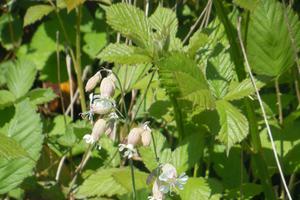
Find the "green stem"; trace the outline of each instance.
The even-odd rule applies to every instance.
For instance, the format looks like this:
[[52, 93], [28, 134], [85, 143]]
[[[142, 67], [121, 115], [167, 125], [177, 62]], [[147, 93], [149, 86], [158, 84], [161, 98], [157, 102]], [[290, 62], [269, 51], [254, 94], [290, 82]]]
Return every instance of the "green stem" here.
[[151, 131], [151, 136], [153, 144], [154, 151], [155, 155], [156, 161], [159, 162], [159, 158], [157, 152], [155, 139], [152, 132]]
[[135, 180], [134, 173], [133, 160], [131, 159], [129, 159], [131, 171], [132, 185], [133, 194], [132, 199], [135, 200], [136, 200], [136, 193]]
[[80, 100], [82, 112], [85, 112], [86, 110], [86, 104], [84, 92], [83, 86], [83, 82], [81, 78], [82, 74], [81, 65], [81, 35], [80, 31], [81, 17], [81, 7], [80, 5], [77, 9], [77, 13], [76, 28], [76, 63], [75, 67], [77, 78], [77, 82], [79, 90]]

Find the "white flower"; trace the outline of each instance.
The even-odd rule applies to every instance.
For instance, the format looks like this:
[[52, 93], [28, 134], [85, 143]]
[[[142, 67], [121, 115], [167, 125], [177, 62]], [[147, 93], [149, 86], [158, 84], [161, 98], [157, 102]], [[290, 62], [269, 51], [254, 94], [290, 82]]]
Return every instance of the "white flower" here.
[[188, 179], [188, 176], [184, 173], [182, 173], [178, 178], [177, 176], [177, 172], [174, 166], [170, 164], [165, 164], [162, 168], [162, 172], [159, 177], [160, 183], [161, 183], [159, 188], [161, 192], [165, 193], [172, 192], [178, 188], [179, 190], [183, 190], [183, 187], [186, 183]]
[[119, 151], [121, 152], [125, 150], [123, 157], [128, 157], [126, 158], [130, 159], [135, 155], [137, 154], [137, 151], [132, 144], [126, 144], [128, 145], [123, 144], [119, 144]]

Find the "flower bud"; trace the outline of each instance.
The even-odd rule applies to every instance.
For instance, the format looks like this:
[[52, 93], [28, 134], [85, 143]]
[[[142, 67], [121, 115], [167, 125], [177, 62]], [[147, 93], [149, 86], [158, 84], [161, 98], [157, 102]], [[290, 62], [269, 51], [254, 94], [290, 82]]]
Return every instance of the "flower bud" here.
[[164, 198], [164, 194], [160, 191], [159, 186], [159, 184], [157, 180], [156, 180], [153, 185], [152, 190], [152, 197], [149, 199], [158, 200], [163, 200]]
[[128, 142], [126, 143], [131, 144], [134, 146], [135, 146], [140, 143], [141, 135], [142, 132], [144, 131], [143, 128], [139, 127], [140, 128], [133, 128], [129, 133], [128, 138]]
[[103, 79], [100, 85], [100, 89], [101, 97], [105, 98], [109, 98], [113, 96], [115, 91], [115, 86], [114, 82], [109, 78], [107, 77]]
[[143, 146], [149, 146], [151, 142], [152, 137], [151, 136], [151, 131], [146, 130], [146, 131], [143, 132], [141, 136], [142, 136], [142, 142]]
[[100, 72], [98, 71], [97, 73], [90, 78], [87, 82], [85, 87], [85, 91], [88, 92], [92, 91], [100, 81], [102, 78]]
[[107, 123], [106, 131], [105, 133], [110, 139], [114, 141], [116, 138], [116, 133], [115, 129], [116, 131], [115, 121], [113, 120], [109, 120]]
[[111, 73], [106, 77], [110, 79], [115, 83], [117, 80], [116, 76], [112, 73]]
[[144, 130], [141, 135], [142, 138], [142, 142], [143, 146], [149, 146], [151, 142], [152, 137], [151, 134], [151, 130], [149, 126], [148, 127], [149, 122], [146, 122], [143, 124], [143, 128]]
[[95, 123], [92, 130], [92, 134], [91, 134], [93, 138], [95, 141], [99, 140], [100, 136], [104, 133], [105, 133], [106, 127], [106, 121], [103, 119], [98, 119]]

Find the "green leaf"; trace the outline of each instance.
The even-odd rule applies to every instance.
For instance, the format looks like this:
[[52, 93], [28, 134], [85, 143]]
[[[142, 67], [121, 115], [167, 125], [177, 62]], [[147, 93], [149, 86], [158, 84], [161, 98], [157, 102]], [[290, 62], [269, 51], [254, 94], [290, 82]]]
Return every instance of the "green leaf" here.
[[28, 157], [29, 156], [25, 149], [21, 146], [18, 142], [11, 138], [6, 136], [6, 135], [0, 133], [0, 159], [4, 159], [3, 158], [7, 160], [15, 158], [26, 157]]
[[[17, 47], [21, 44], [22, 40], [23, 31], [22, 26], [22, 21], [18, 15], [14, 15], [10, 14], [13, 12], [6, 12], [8, 13], [3, 13], [0, 18], [0, 41], [3, 47], [8, 50], [11, 50]], [[14, 34], [12, 37], [10, 30], [12, 29], [14, 30]]]
[[186, 171], [191, 168], [194, 167], [195, 163], [199, 161], [203, 154], [204, 143], [204, 139], [203, 135], [196, 133], [198, 134], [193, 134], [188, 137], [182, 142], [183, 144], [176, 148], [172, 153], [172, 163], [176, 168], [179, 174]]
[[74, 9], [85, 2], [85, 0], [64, 0], [65, 3], [67, 8], [68, 12], [72, 11]]
[[5, 193], [18, 186], [23, 180], [25, 178], [31, 174], [36, 162], [39, 158], [40, 152], [42, 148], [43, 139], [42, 130], [42, 126], [39, 115], [35, 111], [35, 109], [29, 101], [30, 100], [24, 100], [15, 105], [15, 115], [9, 124], [8, 131], [6, 135], [20, 144], [22, 147], [35, 161], [29, 158], [17, 158], [13, 160], [8, 161], [4, 159], [0, 159], [0, 194]]
[[[255, 10], [251, 13], [250, 18], [247, 39], [247, 51], [250, 65], [254, 71], [258, 74], [270, 76], [272, 77], [281, 75], [286, 70], [293, 66], [294, 62], [294, 52], [289, 33], [289, 29], [284, 16], [283, 6], [278, 2], [274, 0], [270, 0], [268, 1], [260, 1]], [[288, 9], [288, 19], [291, 27], [290, 27], [296, 42], [300, 35], [299, 22], [295, 13]], [[273, 31], [278, 30], [280, 31]]]
[[151, 62], [151, 56], [150, 58], [146, 51], [140, 48], [132, 46], [129, 46], [125, 44], [119, 44], [115, 43], [117, 44], [110, 44], [100, 53], [98, 57], [100, 58], [104, 61], [117, 63], [122, 64], [135, 64]]
[[168, 8], [164, 8], [160, 6], [159, 6], [151, 16], [150, 15], [149, 21], [152, 28], [161, 33], [167, 32], [170, 35], [174, 37], [175, 37], [177, 32], [178, 26], [178, 21], [175, 12]]
[[241, 197], [240, 191], [241, 192], [242, 190], [242, 196], [244, 200], [249, 200], [253, 199], [253, 197], [260, 194], [263, 190], [262, 191], [262, 186], [257, 184], [251, 183], [243, 183], [242, 185], [237, 188], [233, 189], [232, 189], [224, 195], [224, 198], [227, 199], [240, 199]]
[[83, 39], [83, 40], [85, 43], [83, 47], [83, 51], [87, 54], [92, 58], [94, 58], [100, 51], [103, 47], [105, 47], [107, 41], [106, 36], [107, 36], [105, 32], [91, 32], [89, 33], [85, 33]]
[[239, 7], [252, 11], [255, 9], [258, 4], [260, 0], [234, 0], [233, 2], [239, 6]]
[[227, 93], [229, 84], [234, 75], [234, 65], [230, 58], [230, 55], [227, 49], [226, 49], [220, 45], [219, 45], [215, 47], [214, 51], [220, 52], [216, 55], [212, 54], [209, 58], [206, 69], [206, 77], [211, 90], [215, 97], [219, 98], [220, 99], [221, 98]]
[[114, 4], [106, 9], [106, 15], [107, 23], [114, 29], [130, 39], [136, 44], [141, 47], [147, 47], [152, 46], [151, 37], [151, 32], [149, 22], [147, 18], [142, 10], [136, 7], [129, 4], [123, 3]]
[[28, 61], [29, 60], [17, 60], [14, 65], [9, 68], [6, 75], [7, 77], [7, 85], [10, 91], [14, 94], [16, 98], [19, 98], [25, 95], [29, 90], [31, 88], [35, 78], [37, 72], [33, 63]]
[[[128, 191], [132, 191], [132, 185], [131, 172], [130, 168], [124, 168], [114, 172], [113, 173], [112, 175], [114, 179]], [[147, 174], [136, 169], [134, 169], [134, 173], [136, 190], [147, 188], [146, 179], [147, 181], [148, 174]]]
[[8, 106], [12, 105], [14, 103], [15, 99], [14, 95], [10, 92], [6, 90], [0, 90], [0, 109], [1, 109]]
[[202, 47], [204, 47], [210, 41], [208, 35], [200, 31], [196, 31], [191, 38], [190, 37], [189, 43], [187, 47], [187, 52], [191, 58], [193, 58], [198, 50]]
[[189, 178], [188, 181], [184, 187], [184, 189], [179, 191], [180, 196], [182, 200], [206, 200], [210, 199], [211, 194], [211, 190], [207, 181], [203, 178]]
[[[244, 79], [243, 81], [239, 83], [237, 82], [232, 82], [229, 88], [229, 90], [227, 94], [225, 95], [223, 99], [229, 101], [241, 99], [254, 93], [255, 93], [255, 90], [252, 83], [250, 79]], [[256, 84], [258, 88], [260, 88], [264, 85], [262, 82], [258, 81], [256, 81]]]
[[242, 141], [248, 134], [249, 130], [249, 127], [248, 122], [245, 116], [234, 106], [230, 103], [224, 100], [218, 100], [220, 101], [216, 101], [216, 107], [220, 118], [220, 122], [221, 128], [218, 135], [219, 140], [225, 145], [227, 150], [227, 154], [228, 154], [231, 147], [235, 144]]
[[198, 106], [202, 108], [211, 109], [215, 107], [214, 99], [211, 94], [206, 81], [203, 74], [200, 70], [195, 62], [182, 53], [174, 53], [164, 58], [158, 62], [159, 69], [159, 73], [161, 80], [162, 85], [166, 88], [169, 93], [174, 94], [179, 98], [190, 100], [193, 104]]
[[78, 192], [76, 193], [76, 197], [79, 198], [85, 197], [100, 196], [107, 196], [120, 195], [124, 194], [128, 192], [122, 185], [118, 183], [112, 175], [117, 172], [124, 170], [122, 169], [115, 168], [112, 168], [108, 169], [101, 169], [91, 175], [86, 179], [84, 181], [82, 185], [78, 187]]
[[33, 90], [32, 89], [29, 93], [28, 91], [27, 98], [28, 96], [31, 102], [32, 103], [36, 105], [46, 103], [51, 101], [57, 97], [57, 96], [53, 91], [53, 90], [49, 88], [45, 89], [41, 88], [37, 88]]
[[45, 16], [46, 16], [53, 11], [54, 11], [54, 8], [52, 6], [48, 5], [36, 5], [28, 8], [25, 14], [24, 19], [24, 23], [23, 25], [24, 27], [31, 24], [35, 23], [36, 21], [40, 20]]

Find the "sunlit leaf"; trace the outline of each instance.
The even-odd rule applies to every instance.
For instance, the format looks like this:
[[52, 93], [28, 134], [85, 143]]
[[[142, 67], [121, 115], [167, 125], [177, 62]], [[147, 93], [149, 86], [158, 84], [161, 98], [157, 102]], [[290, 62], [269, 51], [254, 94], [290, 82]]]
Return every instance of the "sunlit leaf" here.
[[3, 158], [8, 160], [10, 159], [24, 157], [29, 157], [29, 156], [25, 149], [15, 140], [3, 134], [0, 134], [0, 159], [4, 159]]
[[238, 109], [230, 103], [224, 100], [220, 100], [216, 102], [216, 106], [220, 119], [221, 130], [220, 131], [218, 137], [221, 142], [225, 145], [227, 150], [227, 154], [228, 154], [231, 147], [235, 144], [242, 141], [248, 134], [249, 130], [249, 127], [248, 122], [245, 116], [241, 113], [239, 109]]
[[30, 91], [27, 95], [32, 103], [38, 105], [36, 104], [41, 104], [46, 103], [56, 98], [57, 96], [53, 91], [53, 90], [49, 88], [47, 89], [40, 88], [36, 88], [36, 89]]
[[6, 90], [0, 90], [0, 109], [1, 109], [12, 104], [13, 104], [14, 100], [15, 100], [15, 96], [10, 92]]
[[193, 104], [203, 108], [210, 109], [214, 108], [215, 104], [214, 99], [211, 94], [206, 81], [203, 74], [200, 70], [195, 62], [184, 54], [180, 53], [173, 53], [163, 59], [158, 63], [159, 69], [159, 74], [163, 85], [167, 90], [170, 94], [176, 94], [178, 98], [188, 99], [193, 102]]
[[133, 64], [146, 63], [151, 61], [151, 57], [148, 55], [146, 51], [140, 48], [132, 46], [129, 46], [125, 44], [119, 44], [115, 43], [117, 44], [111, 44], [106, 47], [99, 55], [98, 57], [102, 59], [104, 61], [117, 63], [122, 64]]
[[124, 3], [116, 3], [106, 9], [106, 15], [107, 23], [114, 29], [130, 39], [140, 47], [148, 47], [152, 45], [151, 43], [150, 27], [149, 22], [147, 18], [142, 10], [132, 5]]
[[[259, 1], [258, 5], [250, 16], [247, 38], [247, 53], [250, 65], [255, 73], [274, 77], [282, 74], [286, 70], [293, 66], [294, 62], [294, 49], [291, 40], [288, 27], [282, 5], [278, 2], [274, 0], [267, 1]], [[295, 39], [295, 41], [299, 41], [300, 35], [300, 27], [298, 18], [295, 13], [288, 8], [288, 20], [290, 24], [291, 33]], [[297, 48], [299, 42], [295, 42]]]
[[35, 23], [36, 21], [40, 20], [45, 16], [46, 16], [53, 11], [54, 11], [54, 8], [52, 6], [48, 5], [36, 5], [28, 8], [25, 14], [24, 19], [24, 23], [23, 25], [24, 27], [31, 24]]
[[9, 68], [6, 75], [7, 77], [7, 85], [10, 91], [14, 94], [16, 98], [19, 98], [25, 95], [29, 90], [31, 88], [35, 78], [37, 72], [33, 63], [27, 60], [17, 60], [14, 65]]
[[13, 160], [0, 159], [0, 193], [2, 194], [7, 192], [19, 185], [23, 180], [25, 178], [31, 174], [35, 164], [39, 157], [42, 146], [43, 139], [42, 130], [42, 126], [39, 115], [36, 113], [35, 109], [32, 105], [28, 100], [24, 100], [15, 105], [16, 109], [14, 118], [10, 121], [7, 134], [6, 135], [20, 144], [25, 151], [29, 154], [31, 158], [17, 158]]

